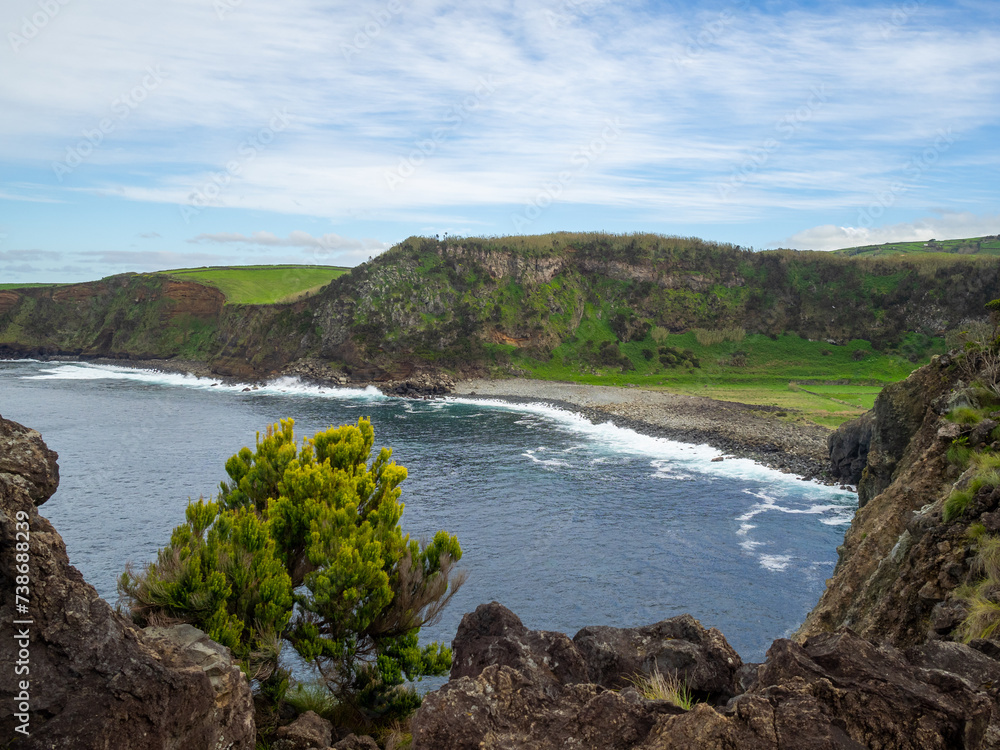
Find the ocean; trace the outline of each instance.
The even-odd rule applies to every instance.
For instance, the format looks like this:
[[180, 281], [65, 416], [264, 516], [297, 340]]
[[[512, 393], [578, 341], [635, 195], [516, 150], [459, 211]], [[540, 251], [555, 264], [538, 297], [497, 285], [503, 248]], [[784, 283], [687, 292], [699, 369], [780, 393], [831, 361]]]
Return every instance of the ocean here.
[[297, 438], [366, 416], [375, 428], [376, 447], [392, 447], [394, 460], [409, 470], [403, 486], [403, 531], [420, 540], [442, 528], [459, 536], [468, 580], [437, 623], [422, 630], [422, 640], [451, 642], [462, 615], [493, 599], [513, 610], [529, 628], [573, 633], [587, 625], [638, 626], [688, 612], [706, 627], [718, 627], [746, 661], [760, 661], [773, 639], [790, 635], [818, 600], [858, 501], [853, 493], [799, 479], [738, 458], [713, 463], [719, 450], [647, 436], [548, 405], [459, 398], [412, 400], [386, 397], [375, 389], [317, 387], [284, 377], [254, 390], [208, 378], [85, 363], [0, 361], [0, 414], [38, 430], [60, 457], [60, 489], [41, 509], [64, 538], [71, 561], [106, 600], [116, 602], [116, 579], [128, 561], [139, 565], [152, 560], [183, 518], [187, 499], [213, 495], [225, 477], [224, 461], [279, 418], [294, 418]]

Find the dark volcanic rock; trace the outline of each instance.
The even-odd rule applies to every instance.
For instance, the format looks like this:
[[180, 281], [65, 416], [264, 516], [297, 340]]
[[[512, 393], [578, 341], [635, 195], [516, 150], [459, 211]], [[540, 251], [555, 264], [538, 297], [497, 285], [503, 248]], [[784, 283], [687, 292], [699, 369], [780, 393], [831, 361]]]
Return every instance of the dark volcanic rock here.
[[[24, 723], [9, 711], [20, 691], [19, 680], [29, 679], [29, 736], [20, 740], [16, 747], [76, 750], [161, 750], [187, 748], [250, 749], [254, 747], [253, 708], [249, 683], [224, 649], [190, 626], [141, 631], [112, 610], [69, 564], [63, 540], [36, 508], [50, 497], [58, 483], [55, 453], [48, 449], [37, 432], [0, 418], [0, 643], [14, 643], [13, 620], [29, 620], [30, 639], [27, 675], [17, 675], [4, 654], [5, 669], [0, 670], [0, 737], [19, 737], [14, 728]], [[15, 610], [16, 554], [29, 554], [29, 611], [25, 614]], [[16, 543], [22, 542], [27, 528], [29, 552], [17, 551]]]
[[312, 711], [306, 711], [290, 724], [279, 728], [276, 733], [276, 739], [272, 746], [273, 750], [311, 750], [317, 748], [324, 750], [330, 746], [333, 737], [332, 724]]
[[592, 684], [550, 684], [505, 665], [488, 667], [478, 676], [453, 679], [440, 690], [428, 695], [412, 721], [414, 750], [478, 750], [483, 747], [510, 750], [553, 750], [569, 747], [621, 750], [633, 747], [647, 736], [659, 716], [681, 711], [661, 701], [646, 701], [633, 690], [611, 692]]
[[758, 685], [719, 711], [702, 704], [682, 715], [660, 719], [642, 750], [782, 750], [891, 748], [895, 750], [945, 750], [953, 748], [983, 748], [994, 701], [955, 674], [910, 663], [895, 648], [877, 647], [848, 631], [814, 637], [801, 646], [787, 640], [777, 640], [768, 653]]
[[872, 412], [868, 412], [860, 417], [845, 423], [829, 435], [828, 442], [830, 457], [830, 470], [833, 477], [854, 485], [859, 483], [866, 464], [871, 443], [874, 419]]
[[573, 642], [565, 634], [545, 631], [529, 631], [514, 613], [495, 601], [481, 606], [463, 617], [452, 644], [453, 658], [450, 679], [478, 676], [487, 666], [508, 666], [546, 682], [578, 683], [588, 681], [588, 669]]
[[649, 674], [656, 670], [665, 675], [677, 675], [698, 697], [724, 701], [736, 694], [738, 677], [743, 661], [717, 629], [706, 630], [691, 615], [681, 615], [649, 626], [624, 629], [603, 626], [584, 628], [574, 636], [573, 642], [586, 663], [590, 681], [608, 688], [623, 688], [639, 674]]
[[332, 750], [379, 750], [378, 744], [369, 736], [365, 735], [359, 736], [352, 733], [332, 746]]
[[[815, 636], [801, 645], [782, 639], [774, 642], [764, 663], [745, 670], [736, 656], [729, 672], [729, 646], [717, 631], [705, 631], [687, 615], [636, 629], [584, 628], [573, 641], [592, 678], [614, 684], [633, 671], [648, 670], [661, 659], [677, 659], [678, 653], [725, 668], [727, 689], [741, 693], [720, 707], [698, 702], [689, 712], [662, 700], [647, 700], [630, 687], [617, 691], [592, 682], [560, 681], [550, 668], [539, 668], [553, 639], [538, 641], [510, 611], [492, 602], [463, 619], [461, 648], [466, 659], [457, 669], [463, 674], [428, 696], [412, 721], [415, 750], [603, 748], [650, 750], [782, 750], [891, 748], [895, 750], [945, 750], [950, 748], [989, 749], [1000, 736], [989, 722], [998, 709], [999, 663], [989, 655], [959, 644], [939, 642], [903, 653], [889, 646], [878, 646], [847, 630]], [[673, 653], [663, 647], [672, 639], [699, 647], [696, 655], [684, 648]], [[505, 663], [475, 670], [488, 661], [487, 654], [494, 654]], [[682, 673], [694, 681], [700, 673], [697, 662]]]

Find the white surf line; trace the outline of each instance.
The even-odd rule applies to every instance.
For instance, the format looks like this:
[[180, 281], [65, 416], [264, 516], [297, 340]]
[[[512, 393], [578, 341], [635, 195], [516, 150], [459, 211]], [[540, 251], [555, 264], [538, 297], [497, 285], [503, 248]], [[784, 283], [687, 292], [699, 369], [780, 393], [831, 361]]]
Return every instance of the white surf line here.
[[56, 366], [41, 369], [41, 374], [20, 376], [24, 379], [35, 380], [120, 380], [145, 383], [156, 385], [235, 393], [321, 397], [343, 399], [386, 400], [390, 399], [372, 385], [363, 389], [338, 386], [321, 386], [305, 384], [297, 377], [285, 376], [269, 381], [262, 385], [226, 382], [216, 378], [206, 378], [187, 373], [180, 373], [112, 365], [84, 363], [52, 363]]
[[644, 435], [630, 428], [616, 426], [612, 422], [596, 423], [579, 413], [543, 402], [509, 402], [499, 398], [470, 398], [447, 396], [443, 400], [447, 403], [493, 408], [536, 415], [547, 419], [570, 431], [582, 433], [617, 452], [652, 457], [655, 461], [652, 465], [662, 477], [665, 470], [683, 473], [694, 471], [707, 477], [722, 476], [735, 479], [765, 482], [772, 485], [790, 485], [806, 491], [809, 497], [855, 499], [854, 493], [814, 481], [806, 482], [793, 475], [764, 466], [745, 458], [729, 458], [721, 462], [711, 460], [725, 455], [710, 445], [685, 443], [661, 437]]
[[[649, 457], [659, 462], [668, 461], [669, 466], [653, 465], [658, 472], [674, 469], [684, 473], [693, 471], [710, 478], [714, 476], [795, 486], [823, 497], [854, 498], [854, 494], [815, 482], [804, 482], [796, 477], [761, 465], [744, 458], [729, 458], [722, 462], [711, 461], [724, 453], [709, 445], [685, 443], [660, 437], [644, 435], [630, 428], [617, 426], [610, 422], [596, 423], [579, 413], [543, 402], [514, 403], [498, 398], [470, 398], [448, 396], [432, 401], [397, 399], [440, 409], [452, 404], [498, 409], [541, 417], [569, 431], [584, 434], [615, 452]], [[321, 397], [342, 400], [387, 401], [398, 398], [387, 396], [373, 386], [358, 388], [304, 384], [297, 376], [283, 376], [257, 386], [246, 383], [227, 383], [218, 379], [165, 371], [94, 363], [53, 363], [38, 375], [21, 375], [27, 379], [50, 380], [90, 380], [99, 379], [128, 380], [158, 385], [235, 393]]]

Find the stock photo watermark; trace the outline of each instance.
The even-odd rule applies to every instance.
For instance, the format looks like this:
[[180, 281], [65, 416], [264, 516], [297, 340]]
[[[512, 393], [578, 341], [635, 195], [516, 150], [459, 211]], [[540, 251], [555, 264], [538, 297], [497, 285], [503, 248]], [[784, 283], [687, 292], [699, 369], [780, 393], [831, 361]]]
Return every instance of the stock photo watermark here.
[[743, 161], [726, 182], [717, 184], [720, 199], [727, 200], [732, 193], [752, 180], [778, 150], [804, 126], [828, 100], [825, 84], [812, 87], [807, 101], [793, 112], [785, 115], [776, 122], [774, 127], [775, 135], [767, 138], [749, 152]]
[[273, 142], [278, 134], [286, 129], [291, 121], [286, 109], [275, 109], [267, 126], [259, 129], [254, 135], [240, 143], [237, 149], [237, 158], [229, 160], [222, 171], [212, 173], [204, 183], [189, 194], [186, 203], [179, 204], [179, 211], [186, 224], [203, 210], [216, 203], [223, 193], [251, 162]]
[[59, 14], [61, 7], [68, 5], [71, 0], [37, 0], [39, 10], [28, 16], [22, 17], [22, 23], [19, 32], [8, 32], [8, 39], [12, 49], [16, 53], [24, 46], [34, 39], [38, 37], [42, 30]]
[[392, 192], [415, 173], [417, 169], [436, 153], [443, 143], [469, 119], [496, 90], [496, 83], [492, 75], [479, 77], [477, 86], [473, 93], [465, 97], [460, 104], [449, 108], [443, 120], [443, 124], [433, 129], [429, 137], [417, 141], [412, 149], [405, 157], [401, 157], [396, 168], [385, 172], [386, 184]]
[[341, 43], [340, 49], [346, 61], [350, 62], [352, 58], [366, 50], [390, 23], [397, 16], [403, 12], [404, 6], [401, 0], [390, 0], [384, 7], [371, 13], [371, 19], [358, 29], [349, 43]]
[[225, 20], [226, 16], [233, 12], [243, 4], [243, 0], [213, 0], [213, 7], [219, 20]]
[[857, 226], [864, 228], [871, 228], [877, 220], [883, 216], [886, 210], [894, 206], [898, 198], [910, 190], [913, 182], [920, 180], [923, 176], [955, 142], [951, 129], [938, 130], [933, 142], [907, 161], [904, 165], [903, 170], [910, 183], [895, 181], [887, 188], [875, 194], [871, 203], [866, 207], [859, 210]]
[[581, 15], [582, 7], [588, 3], [588, 0], [564, 0], [560, 4], [557, 10], [548, 9], [543, 12], [547, 21], [551, 27], [556, 29], [563, 28], [571, 24], [575, 19]]
[[897, 31], [907, 25], [915, 14], [923, 5], [926, 0], [909, 0], [894, 7], [887, 22], [883, 21], [880, 25], [880, 32], [883, 39], [887, 40]]
[[738, 11], [746, 10], [749, 6], [749, 0], [741, 0], [725, 10], [719, 12], [716, 17], [702, 25], [696, 34], [689, 36], [681, 54], [674, 57], [674, 64], [680, 68], [686, 67], [703, 55], [710, 47], [716, 43], [736, 20]]
[[511, 221], [516, 231], [520, 231], [538, 219], [544, 211], [561, 197], [567, 187], [573, 183], [579, 175], [586, 171], [608, 148], [620, 138], [622, 131], [620, 118], [606, 120], [604, 129], [586, 145], [576, 150], [571, 158], [571, 163], [574, 168], [561, 171], [551, 179], [544, 182], [536, 194], [528, 200], [523, 210], [510, 214]]
[[15, 731], [24, 736], [30, 735], [31, 687], [30, 675], [31, 665], [31, 630], [34, 623], [30, 615], [31, 574], [29, 517], [27, 513], [19, 510], [15, 515], [15, 539], [14, 590], [15, 618], [12, 623], [14, 627], [14, 657], [9, 663], [15, 678], [14, 683], [18, 692], [14, 699], [13, 714], [15, 721]]
[[146, 67], [146, 74], [138, 85], [112, 100], [109, 106], [112, 116], [104, 117], [92, 128], [81, 131], [83, 138], [73, 146], [68, 146], [64, 158], [60, 161], [54, 161], [51, 166], [55, 175], [60, 183], [96, 151], [103, 144], [105, 137], [113, 133], [120, 123], [124, 121], [149, 97], [150, 93], [156, 90], [168, 75], [158, 66]]

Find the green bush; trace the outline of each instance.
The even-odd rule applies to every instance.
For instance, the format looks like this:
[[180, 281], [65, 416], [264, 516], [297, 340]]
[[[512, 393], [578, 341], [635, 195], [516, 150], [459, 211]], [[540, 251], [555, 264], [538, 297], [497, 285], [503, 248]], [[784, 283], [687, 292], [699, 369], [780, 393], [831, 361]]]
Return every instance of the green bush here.
[[264, 680], [287, 680], [276, 667], [281, 638], [290, 642], [302, 658], [314, 665], [340, 709], [349, 710], [359, 725], [390, 722], [404, 717], [420, 703], [418, 695], [401, 687], [405, 681], [446, 674], [451, 664], [451, 650], [438, 644], [418, 646], [419, 628], [436, 617], [465, 579], [453, 569], [462, 554], [457, 539], [441, 530], [428, 545], [412, 541], [401, 530], [400, 486], [407, 470], [390, 461], [392, 451], [383, 448], [369, 464], [375, 437], [369, 421], [361, 418], [357, 424], [328, 429], [296, 446], [292, 420], [283, 420], [258, 437], [255, 452], [245, 447], [225, 464], [230, 481], [222, 483], [217, 501], [189, 503], [186, 524], [175, 529], [169, 544], [141, 574], [127, 569], [119, 581], [122, 600], [138, 623], [190, 621], [233, 650], [265, 695], [277, 700], [282, 690], [267, 690]]

